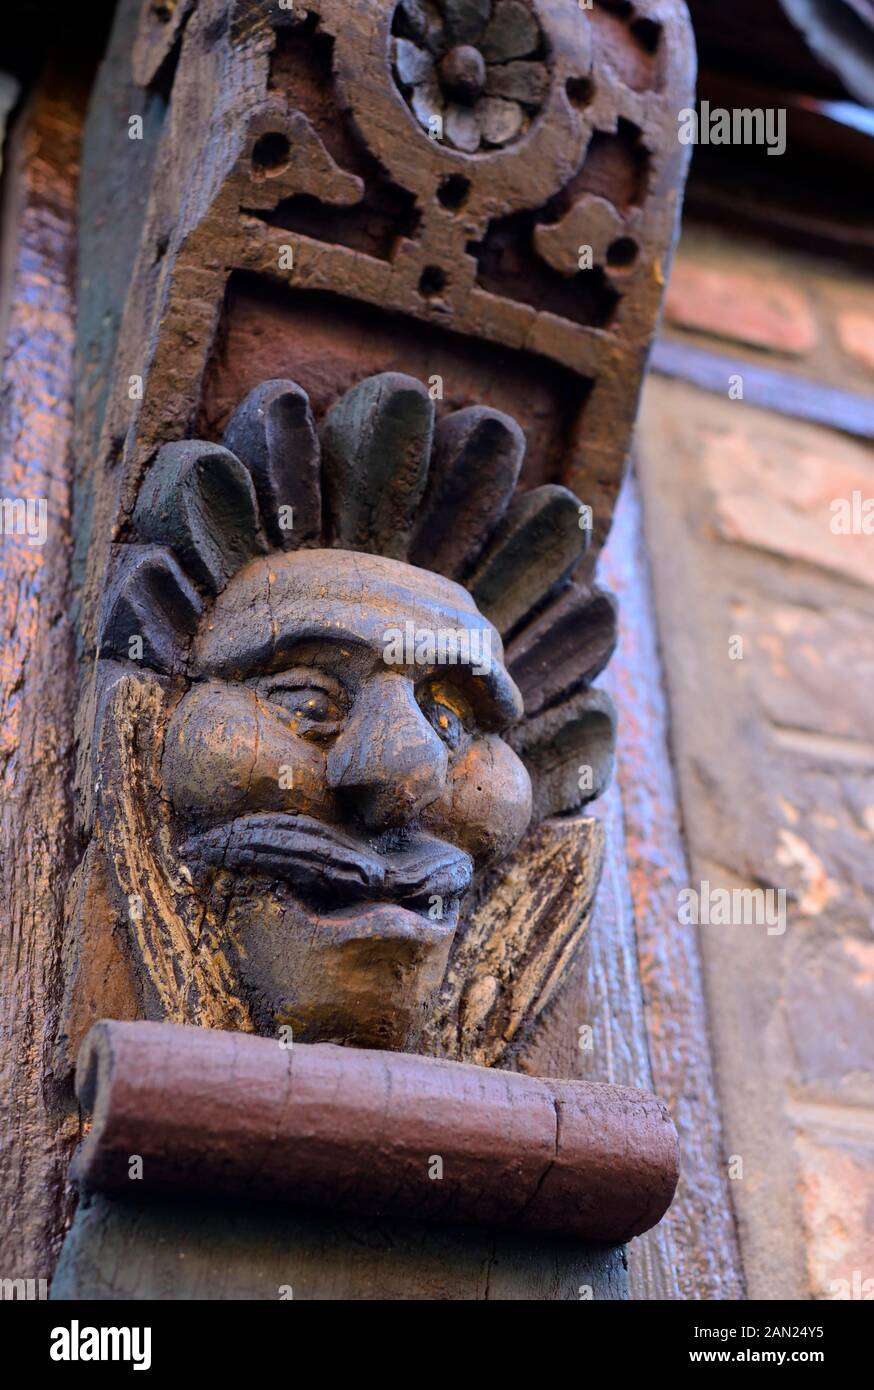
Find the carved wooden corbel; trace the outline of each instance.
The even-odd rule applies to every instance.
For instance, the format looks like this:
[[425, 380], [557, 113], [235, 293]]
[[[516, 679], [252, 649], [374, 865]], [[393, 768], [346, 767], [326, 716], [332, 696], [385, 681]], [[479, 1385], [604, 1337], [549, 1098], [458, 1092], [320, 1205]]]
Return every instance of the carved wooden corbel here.
[[[132, 1091], [137, 1046], [170, 1058], [167, 1086], [204, 1060], [198, 1105], [204, 1122], [222, 1113], [221, 1070], [239, 1055], [223, 1032], [262, 1034], [243, 1054], [249, 1067], [280, 1065], [292, 1104], [330, 1058], [341, 1091], [369, 1096], [378, 1078], [461, 1106], [458, 1145], [471, 1129], [477, 1068], [521, 1069], [538, 1019], [576, 963], [598, 882], [602, 832], [581, 810], [610, 780], [615, 716], [608, 697], [591, 688], [616, 643], [616, 605], [591, 577], [621, 477], [643, 369], [673, 245], [685, 162], [674, 124], [692, 81], [688, 22], [677, 0], [580, 7], [572, 0], [312, 0], [292, 8], [250, 0], [193, 0], [170, 7], [122, 5], [118, 24], [131, 41], [134, 85], [171, 94], [163, 124], [151, 134], [149, 202], [112, 351], [84, 330], [80, 353], [92, 381], [103, 350], [107, 391], [82, 390], [78, 437], [96, 442], [79, 484], [81, 686], [77, 812], [84, 851], [68, 896], [66, 1002], [57, 1045], [62, 1072], [97, 1019], [150, 1020], [155, 1032], [103, 1025], [83, 1047], [79, 1093], [105, 1117], [128, 1087], [132, 1113], [164, 1106], [158, 1089]], [[620, 1242], [660, 1217], [674, 1188], [676, 1155], [653, 1097], [605, 1092], [602, 1101], [642, 1166], [624, 1169], [612, 1139], [563, 1195], [568, 1212], [592, 1209], [592, 1190], [613, 1195], [617, 1218], [568, 1226], [586, 1237]], [[587, 1115], [597, 1149], [598, 1089], [507, 1074], [504, 1105], [533, 1124], [530, 1142], [557, 1163], [553, 1102]], [[98, 1238], [85, 1200], [68, 1242], [60, 1286], [74, 1297], [97, 1291], [88, 1247], [124, 1218], [106, 1200]], [[150, 1150], [155, 1194], [176, 1191], [186, 1136]], [[340, 1126], [323, 1193], [340, 1194], [345, 1111], [338, 1093], [325, 1125]], [[467, 1222], [476, 1215], [461, 1159], [443, 1214]], [[423, 1152], [422, 1188], [391, 1215], [434, 1220]], [[397, 1143], [414, 1164], [418, 1132], [401, 1103]], [[367, 1215], [384, 1200], [356, 1181], [351, 1210]], [[505, 1199], [527, 1212], [534, 1193], [514, 1178]], [[86, 1079], [109, 1047], [104, 1095]], [[99, 180], [109, 154], [95, 134], [90, 169]], [[235, 1163], [271, 1163], [242, 1139]], [[145, 1142], [122, 1124], [111, 1189], [125, 1144]], [[81, 1160], [83, 1186], [98, 1186], [94, 1161]], [[551, 1119], [544, 1129], [530, 1108], [538, 1094]], [[106, 72], [98, 105], [120, 78]]]

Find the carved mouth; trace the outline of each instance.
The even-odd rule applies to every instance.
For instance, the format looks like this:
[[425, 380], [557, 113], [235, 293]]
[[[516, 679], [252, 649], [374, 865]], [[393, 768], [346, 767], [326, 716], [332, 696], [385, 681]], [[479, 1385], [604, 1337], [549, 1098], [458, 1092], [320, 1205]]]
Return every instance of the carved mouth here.
[[473, 861], [468, 854], [443, 840], [415, 833], [400, 846], [382, 852], [331, 825], [303, 815], [260, 813], [239, 818], [191, 836], [179, 849], [192, 868], [202, 865], [258, 874], [286, 882], [300, 895], [312, 899], [320, 906], [346, 907], [354, 902], [385, 902], [400, 905], [412, 911], [426, 914], [437, 897], [444, 911], [450, 912], [473, 881]]

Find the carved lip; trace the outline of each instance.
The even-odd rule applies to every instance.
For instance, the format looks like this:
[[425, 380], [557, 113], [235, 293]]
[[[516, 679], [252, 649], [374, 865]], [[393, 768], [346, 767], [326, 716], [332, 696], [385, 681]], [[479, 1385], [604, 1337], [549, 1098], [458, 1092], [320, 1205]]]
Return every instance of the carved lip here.
[[307, 816], [275, 813], [258, 813], [238, 818], [189, 837], [179, 849], [187, 860], [243, 872], [254, 872], [285, 881], [296, 890], [328, 895], [344, 904], [358, 900], [391, 902], [425, 910], [433, 895], [455, 902], [471, 884], [474, 864], [469, 854], [445, 841], [420, 833], [413, 834], [401, 847], [381, 852], [337, 827]]

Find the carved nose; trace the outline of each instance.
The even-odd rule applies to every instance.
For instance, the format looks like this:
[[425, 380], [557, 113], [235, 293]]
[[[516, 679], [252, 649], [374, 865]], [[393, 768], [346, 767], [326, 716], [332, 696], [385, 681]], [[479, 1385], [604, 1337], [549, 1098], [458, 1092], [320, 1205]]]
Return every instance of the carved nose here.
[[448, 763], [447, 748], [421, 712], [409, 682], [398, 674], [386, 673], [375, 677], [360, 691], [348, 721], [330, 753], [327, 765], [328, 787], [343, 793], [368, 829], [377, 830], [404, 825], [440, 795], [445, 785]]

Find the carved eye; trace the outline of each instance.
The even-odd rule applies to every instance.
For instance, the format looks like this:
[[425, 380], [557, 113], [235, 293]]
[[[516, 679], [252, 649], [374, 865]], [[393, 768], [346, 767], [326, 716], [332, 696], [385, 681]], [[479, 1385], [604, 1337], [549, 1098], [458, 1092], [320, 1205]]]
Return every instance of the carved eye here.
[[318, 678], [308, 674], [299, 677], [287, 676], [280, 681], [271, 682], [263, 691], [264, 698], [284, 716], [298, 734], [318, 737], [336, 733], [345, 713], [344, 701], [341, 692], [317, 682]]
[[420, 707], [434, 729], [453, 751], [457, 750], [465, 740], [467, 732], [466, 723], [470, 713], [466, 702], [458, 692], [443, 683], [436, 683], [426, 687], [418, 696]]

